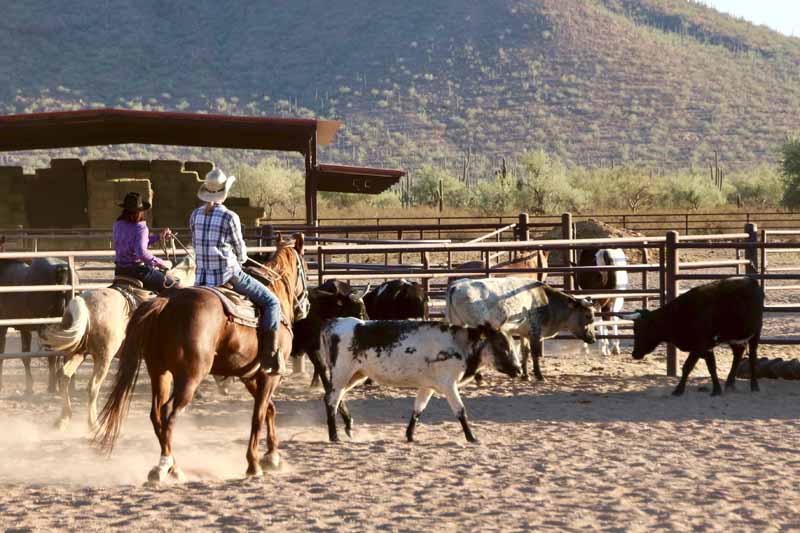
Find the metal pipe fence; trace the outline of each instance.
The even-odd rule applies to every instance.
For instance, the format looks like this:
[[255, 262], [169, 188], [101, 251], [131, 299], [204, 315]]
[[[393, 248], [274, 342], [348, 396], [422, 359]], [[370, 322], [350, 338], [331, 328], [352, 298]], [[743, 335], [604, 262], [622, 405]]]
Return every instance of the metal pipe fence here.
[[[681, 294], [681, 282], [716, 280], [732, 275], [724, 272], [698, 273], [712, 269], [741, 271], [758, 279], [765, 288], [768, 280], [800, 280], [800, 266], [795, 273], [776, 272], [767, 266], [766, 255], [798, 248], [796, 243], [768, 241], [766, 232], [758, 232], [755, 224], [751, 223], [741, 233], [684, 236], [673, 230], [662, 237], [501, 241], [484, 240], [463, 243], [449, 242], [424, 242], [361, 244], [350, 243], [314, 244], [306, 248], [311, 280], [320, 283], [329, 278], [357, 281], [386, 280], [404, 278], [420, 279], [429, 298], [441, 296], [445, 284], [431, 285], [455, 277], [546, 273], [561, 284], [552, 284], [570, 294], [600, 298], [622, 297], [642, 302], [646, 308], [653, 299], [663, 305]], [[485, 260], [492, 254], [546, 250], [563, 250], [573, 255], [584, 248], [621, 248], [631, 253], [642, 253], [646, 261], [625, 266], [592, 266], [556, 265], [545, 268], [498, 268]], [[621, 270], [641, 276], [641, 288], [595, 291], [576, 289], [571, 282], [577, 273], [587, 271], [604, 272]], [[74, 270], [76, 260], [110, 261], [114, 251], [99, 250], [87, 251], [74, 250], [54, 252], [20, 252], [0, 253], [0, 259], [29, 259], [35, 257], [55, 257], [66, 258]], [[0, 293], [58, 291], [80, 291], [102, 287], [107, 284], [75, 282], [67, 285], [47, 285], [0, 287]], [[681, 252], [700, 249], [729, 250], [736, 254], [736, 259], [691, 261], [681, 260]], [[353, 261], [353, 257], [372, 257], [397, 253], [418, 255], [420, 262], [390, 265]], [[484, 259], [485, 268], [459, 269], [452, 266], [453, 253], [473, 253]], [[60, 322], [60, 317], [0, 320], [0, 326], [41, 325]], [[763, 344], [800, 344], [800, 336], [763, 337]], [[677, 353], [674, 346], [667, 346], [667, 373], [675, 376], [677, 368]], [[765, 312], [795, 313], [800, 311], [800, 305], [765, 305]], [[273, 246], [252, 248], [253, 253], [275, 251]], [[655, 288], [648, 279], [647, 274], [658, 274]], [[650, 251], [658, 251], [655, 263], [647, 260]], [[775, 235], [800, 235], [800, 231], [792, 232], [782, 230]], [[628, 329], [631, 321], [619, 321], [618, 325]], [[519, 223], [502, 228], [519, 231]], [[629, 334], [624, 333], [613, 338], [630, 338]], [[7, 357], [18, 357], [24, 354], [11, 354]], [[768, 287], [773, 291], [781, 289], [777, 287]]]

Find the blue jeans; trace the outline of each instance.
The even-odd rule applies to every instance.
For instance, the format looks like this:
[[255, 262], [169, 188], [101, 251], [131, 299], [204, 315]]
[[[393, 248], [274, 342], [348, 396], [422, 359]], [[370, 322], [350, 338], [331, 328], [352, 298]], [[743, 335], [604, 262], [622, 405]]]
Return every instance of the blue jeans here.
[[261, 283], [243, 271], [239, 270], [233, 276], [230, 281], [233, 288], [237, 293], [247, 296], [257, 306], [261, 309], [260, 326], [261, 330], [271, 330], [276, 331], [279, 326], [281, 314], [280, 302], [273, 292]]
[[147, 265], [133, 265], [125, 267], [117, 265], [115, 268], [115, 275], [121, 275], [131, 277], [141, 281], [145, 289], [157, 293], [161, 293], [165, 288], [179, 285], [179, 280], [167, 275], [166, 273], [154, 267]]

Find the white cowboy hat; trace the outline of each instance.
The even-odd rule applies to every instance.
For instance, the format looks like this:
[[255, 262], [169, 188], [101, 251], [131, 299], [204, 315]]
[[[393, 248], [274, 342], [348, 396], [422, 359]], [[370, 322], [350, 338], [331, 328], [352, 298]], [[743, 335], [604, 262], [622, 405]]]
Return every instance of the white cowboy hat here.
[[222, 170], [218, 169], [214, 169], [207, 173], [197, 195], [199, 199], [205, 202], [221, 202], [225, 200], [235, 180], [235, 176], [226, 176]]

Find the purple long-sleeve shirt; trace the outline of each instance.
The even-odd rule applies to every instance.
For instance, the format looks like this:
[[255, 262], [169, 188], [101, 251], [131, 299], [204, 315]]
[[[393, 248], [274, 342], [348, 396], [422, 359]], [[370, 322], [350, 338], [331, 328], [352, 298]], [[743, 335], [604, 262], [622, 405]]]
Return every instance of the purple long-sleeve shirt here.
[[150, 236], [146, 221], [134, 223], [118, 219], [113, 226], [113, 240], [116, 253], [115, 263], [120, 266], [131, 266], [142, 263], [151, 266], [166, 268], [166, 264], [160, 259], [155, 257], [147, 248], [159, 240], [159, 235]]

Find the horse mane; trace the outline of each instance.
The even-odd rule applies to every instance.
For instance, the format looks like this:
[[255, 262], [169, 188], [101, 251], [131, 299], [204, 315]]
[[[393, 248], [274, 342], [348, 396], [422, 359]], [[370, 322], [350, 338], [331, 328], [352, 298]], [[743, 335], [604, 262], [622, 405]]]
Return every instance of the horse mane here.
[[302, 234], [295, 234], [295, 241], [283, 241], [279, 231], [276, 235], [276, 250], [265, 263], [263, 268], [259, 266], [247, 266], [245, 270], [267, 286], [278, 298], [281, 304], [281, 314], [286, 317], [293, 317], [292, 307], [294, 286], [286, 282], [276, 283], [276, 273], [283, 281], [285, 278], [284, 273], [293, 271], [297, 275], [297, 265], [295, 256], [292, 250], [296, 250], [302, 259], [302, 252], [304, 241]]

